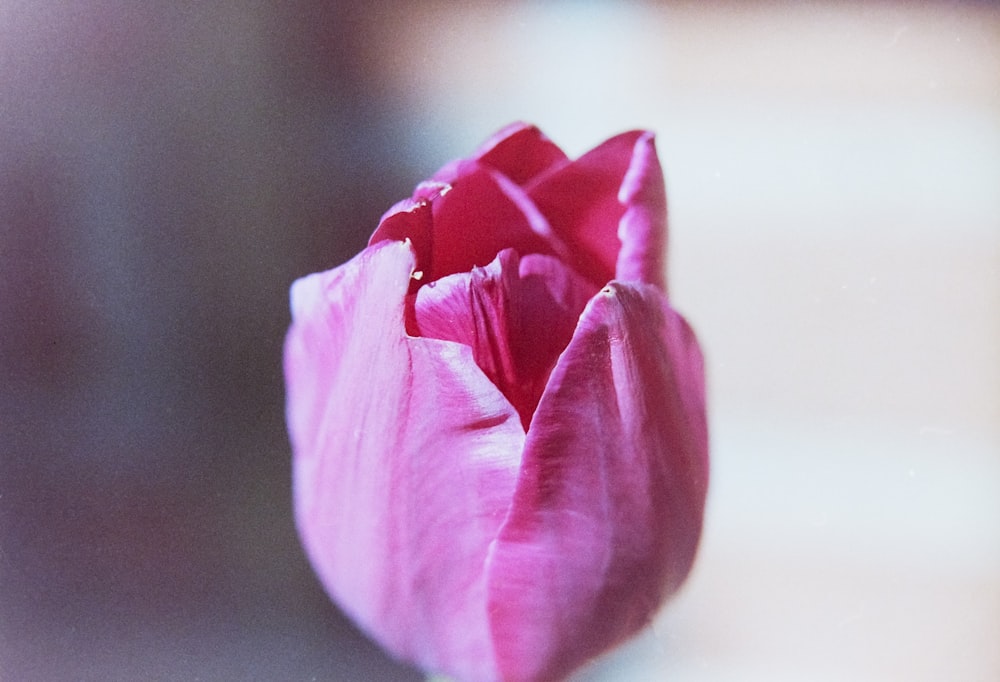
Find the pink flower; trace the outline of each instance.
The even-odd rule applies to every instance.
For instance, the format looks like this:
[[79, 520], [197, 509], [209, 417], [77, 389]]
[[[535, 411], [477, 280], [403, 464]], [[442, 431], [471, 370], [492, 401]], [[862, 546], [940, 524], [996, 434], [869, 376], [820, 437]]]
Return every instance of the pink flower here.
[[450, 163], [384, 216], [365, 250], [343, 266], [296, 281], [291, 292], [293, 320], [286, 342], [287, 415], [294, 452], [294, 498], [297, 523], [306, 552], [328, 593], [365, 631], [399, 659], [464, 681], [557, 679], [646, 626], [665, 598], [676, 591], [690, 570], [700, 535], [708, 474], [707, 436], [702, 357], [691, 329], [669, 303], [665, 283], [666, 199], [652, 133], [637, 131], [616, 136], [573, 162], [534, 127], [518, 124], [502, 130], [471, 158]]

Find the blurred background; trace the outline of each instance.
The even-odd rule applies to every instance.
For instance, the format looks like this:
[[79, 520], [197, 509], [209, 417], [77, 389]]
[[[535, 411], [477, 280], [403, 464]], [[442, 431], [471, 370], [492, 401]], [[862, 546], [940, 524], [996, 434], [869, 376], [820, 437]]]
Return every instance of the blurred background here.
[[708, 358], [714, 461], [705, 535], [698, 563], [685, 589], [634, 642], [581, 671], [574, 680], [1000, 680], [1000, 20], [994, 3], [522, 2], [469, 3], [203, 2], [98, 0], [0, 1], [0, 679], [13, 682], [80, 680], [420, 680], [357, 633], [325, 598], [299, 548], [292, 522], [280, 362], [289, 284], [298, 276], [338, 264], [362, 248], [382, 212], [443, 163], [468, 153], [496, 129], [518, 118], [536, 123], [574, 156], [625, 128], [654, 128], [667, 179], [671, 226], [670, 276], [674, 301], [698, 330]]

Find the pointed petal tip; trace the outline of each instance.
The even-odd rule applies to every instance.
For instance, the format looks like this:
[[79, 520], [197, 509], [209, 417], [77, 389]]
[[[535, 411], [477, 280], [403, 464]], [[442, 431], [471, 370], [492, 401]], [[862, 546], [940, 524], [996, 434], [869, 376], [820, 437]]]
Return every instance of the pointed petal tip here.
[[511, 123], [503, 127], [496, 132], [481, 145], [474, 156], [479, 157], [484, 155], [491, 150], [504, 141], [520, 133], [527, 132], [536, 133], [544, 138], [544, 134], [535, 125], [524, 121], [519, 120]]
[[629, 165], [622, 179], [618, 194], [618, 201], [625, 209], [618, 224], [617, 234], [621, 245], [615, 266], [615, 277], [620, 280], [645, 282], [656, 286], [667, 293], [666, 261], [667, 241], [667, 204], [664, 177], [655, 146], [655, 135], [650, 131], [637, 131]]
[[568, 162], [565, 153], [536, 126], [522, 122], [516, 122], [500, 130], [479, 149], [473, 158], [507, 176], [513, 183], [523, 186]]
[[662, 171], [656, 149], [655, 134], [651, 131], [634, 131], [637, 135], [632, 152], [632, 158], [621, 185], [618, 196], [620, 202], [626, 205], [636, 200], [637, 195], [645, 190], [656, 189], [651, 186], [659, 179], [659, 184], [663, 185]]

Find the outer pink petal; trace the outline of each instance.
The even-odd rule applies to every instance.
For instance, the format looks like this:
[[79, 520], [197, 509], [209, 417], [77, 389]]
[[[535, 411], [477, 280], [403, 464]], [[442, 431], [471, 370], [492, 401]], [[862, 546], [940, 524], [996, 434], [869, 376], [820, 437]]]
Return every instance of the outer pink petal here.
[[498, 660], [505, 680], [555, 680], [647, 624], [663, 599], [678, 587], [692, 565], [700, 532], [707, 481], [707, 445], [702, 358], [692, 332], [680, 316], [670, 309], [660, 291], [649, 285], [612, 283], [591, 301], [570, 344], [554, 370], [528, 433], [522, 468], [510, 514], [491, 555], [489, 567], [489, 605]]
[[[538, 175], [556, 166], [566, 163], [568, 159], [559, 147], [552, 142], [535, 126], [520, 122], [509, 125], [499, 131], [483, 144], [471, 158], [500, 172], [516, 184], [523, 185]], [[457, 161], [447, 165], [435, 174], [434, 180], [450, 183], [460, 176], [464, 165], [462, 161]]]
[[307, 553], [328, 592], [357, 623], [396, 656], [465, 680], [491, 680], [497, 677], [488, 624], [483, 567], [488, 548], [508, 510], [525, 436], [516, 412], [475, 365], [467, 346], [404, 335], [403, 309], [415, 257], [406, 243], [386, 242], [369, 248], [341, 268], [300, 279], [292, 290], [293, 322], [286, 341], [287, 414], [294, 451], [294, 498], [297, 523]]

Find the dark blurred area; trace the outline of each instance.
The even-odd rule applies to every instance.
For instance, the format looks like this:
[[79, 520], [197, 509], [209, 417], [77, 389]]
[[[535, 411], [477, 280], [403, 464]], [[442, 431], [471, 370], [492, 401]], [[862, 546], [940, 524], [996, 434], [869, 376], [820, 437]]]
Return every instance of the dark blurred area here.
[[296, 277], [340, 263], [362, 247], [381, 214], [426, 172], [395, 152], [412, 133], [365, 69], [372, 52], [387, 48], [368, 39], [367, 27], [380, 19], [375, 5], [297, 0], [279, 3], [88, 0], [81, 2], [5, 2], [0, 8], [0, 677], [10, 681], [106, 680], [417, 680], [420, 676], [391, 662], [348, 624], [324, 596], [299, 547], [291, 516], [290, 453], [284, 428], [281, 347], [288, 320], [287, 289]]

